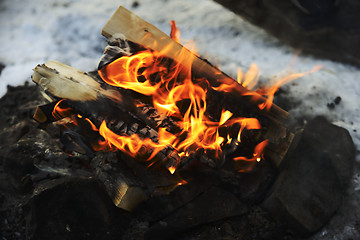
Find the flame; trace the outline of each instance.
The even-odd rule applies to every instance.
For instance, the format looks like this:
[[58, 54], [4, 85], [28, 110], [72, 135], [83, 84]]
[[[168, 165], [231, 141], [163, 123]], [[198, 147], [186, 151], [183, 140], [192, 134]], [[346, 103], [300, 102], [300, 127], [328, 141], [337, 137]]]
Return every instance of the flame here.
[[247, 72], [243, 78], [244, 79], [241, 79], [238, 74], [238, 81], [242, 86], [246, 87], [251, 90], [255, 87], [258, 81], [259, 77], [259, 69], [257, 65], [253, 63], [254, 64], [251, 64]]
[[310, 71], [301, 73], [295, 73], [291, 74], [279, 79], [269, 87], [267, 88], [261, 88], [256, 91], [262, 95], [267, 97], [266, 101], [263, 103], [258, 105], [259, 109], [264, 110], [262, 109], [270, 110], [273, 100], [275, 94], [281, 86], [282, 86], [294, 80], [304, 76], [311, 73], [315, 72], [321, 69], [323, 67], [321, 66], [314, 66]]
[[[191, 68], [195, 53], [191, 59], [182, 51], [188, 51], [185, 47], [178, 54], [176, 62], [165, 57], [172, 47], [168, 45], [161, 52], [146, 49], [129, 56], [123, 56], [108, 64], [98, 72], [103, 81], [110, 85], [136, 92], [151, 98], [152, 103], [156, 110], [172, 118], [182, 130], [176, 134], [172, 134], [164, 128], [159, 128], [157, 134], [157, 141], [141, 137], [137, 134], [130, 135], [124, 134], [117, 134], [108, 128], [105, 119], [98, 128], [88, 119], [78, 114], [78, 119], [89, 122], [92, 131], [97, 131], [104, 139], [92, 145], [93, 149], [97, 151], [105, 150], [110, 151], [120, 150], [133, 157], [144, 156], [147, 161], [151, 160], [163, 149], [170, 147], [178, 154], [179, 158], [187, 157], [192, 153], [201, 149], [204, 153], [212, 152], [218, 158], [222, 152], [222, 147], [226, 145], [241, 144], [244, 130], [257, 130], [262, 129], [259, 120], [255, 118], [235, 117], [233, 113], [227, 109], [222, 109], [219, 119], [215, 120], [207, 115], [207, 96], [210, 86], [206, 79], [198, 78], [192, 75]], [[279, 87], [301, 76], [317, 70], [315, 68], [309, 72], [292, 74], [277, 81], [273, 86], [256, 90], [256, 93], [249, 91], [243, 95], [249, 95], [254, 99], [265, 96], [267, 100], [257, 106], [262, 110], [269, 110], [272, 104], [274, 94]], [[259, 69], [255, 64], [251, 64], [250, 68], [245, 74], [239, 69], [237, 81], [229, 84], [222, 84], [217, 87], [211, 87], [214, 91], [225, 92], [231, 92], [236, 85], [240, 84], [250, 90], [256, 87], [259, 77]], [[263, 152], [269, 140], [260, 140], [253, 149], [252, 157], [238, 156], [233, 158], [239, 172], [250, 171], [255, 164], [263, 159]], [[68, 115], [72, 109], [60, 107], [61, 100], [54, 108], [53, 115], [58, 119]], [[174, 41], [179, 43], [180, 33], [175, 22], [171, 20], [171, 37]], [[172, 175], [176, 171], [179, 161], [166, 168]], [[220, 135], [220, 129], [236, 129], [236, 134], [230, 130], [224, 135]], [[244, 167], [239, 163], [247, 163], [248, 165]], [[148, 167], [155, 163], [150, 161]], [[177, 185], [185, 184], [185, 181]]]
[[99, 131], [99, 130], [91, 120], [87, 118], [84, 119], [90, 124], [92, 130], [95, 131]]
[[159, 139], [158, 143], [154, 142], [149, 138], [141, 139], [136, 133], [130, 136], [125, 134], [123, 135], [118, 135], [116, 134], [108, 128], [105, 121], [103, 121], [100, 126], [99, 131], [100, 135], [106, 140], [100, 144], [103, 147], [107, 146], [111, 150], [113, 145], [118, 149], [127, 153], [131, 156], [134, 157], [145, 153], [147, 149], [151, 149], [152, 153], [148, 160], [152, 159], [157, 153], [163, 149], [171, 144], [171, 143], [176, 137], [171, 134], [167, 132], [162, 128], [159, 129]]
[[172, 174], [174, 174], [175, 170], [176, 172], [176, 167], [174, 166], [172, 166], [168, 168], [169, 172]]
[[265, 140], [256, 145], [256, 146], [254, 150], [253, 156], [252, 158], [248, 158], [240, 156], [240, 157], [233, 158], [234, 161], [255, 161], [260, 162], [263, 156], [262, 155], [264, 149], [268, 143], [268, 140]]
[[256, 64], [251, 64], [248, 70], [244, 76], [243, 72], [238, 68], [237, 77], [237, 81], [230, 84], [222, 84], [217, 87], [213, 87], [214, 90], [224, 92], [231, 92], [234, 87], [237, 83], [250, 90], [256, 90], [253, 92], [250, 91], [243, 94], [251, 96], [253, 100], [258, 100], [259, 96], [265, 97], [266, 101], [257, 105], [260, 110], [270, 110], [273, 103], [273, 99], [275, 94], [281, 86], [285, 85], [294, 80], [302, 77], [306, 75], [317, 71], [323, 67], [321, 66], [314, 66], [311, 70], [307, 72], [297, 73], [290, 74], [282, 78], [278, 79], [273, 83], [270, 84], [270, 87], [264, 87], [256, 89], [255, 88], [257, 85], [259, 78], [259, 69]]
[[64, 100], [66, 99], [63, 99], [56, 103], [56, 106], [55, 104], [54, 108], [52, 112], [52, 116], [56, 119], [58, 120], [61, 119], [66, 118], [72, 115], [73, 113], [71, 108], [66, 106], [65, 107]]
[[[221, 152], [221, 145], [230, 144], [232, 139], [228, 134], [227, 139], [219, 135], [219, 128], [240, 125], [236, 138], [238, 145], [241, 141], [241, 134], [244, 129], [252, 130], [261, 128], [259, 121], [255, 118], [235, 118], [229, 110], [223, 109], [219, 121], [211, 120], [207, 115], [207, 85], [198, 83], [204, 83], [207, 79], [195, 79], [191, 72], [191, 68], [193, 59], [185, 58], [185, 54], [179, 53], [175, 64], [164, 57], [166, 52], [171, 50], [171, 46], [167, 46], [160, 52], [149, 50], [144, 50], [130, 56], [122, 56], [99, 70], [99, 74], [106, 83], [121, 88], [128, 89], [152, 98], [153, 105], [156, 110], [179, 120], [175, 123], [183, 130], [175, 136], [161, 127], [158, 131], [158, 142], [154, 142], [148, 138], [142, 139], [136, 134], [130, 136], [124, 135], [117, 135], [109, 129], [103, 121], [99, 129], [99, 133], [105, 140], [101, 145], [110, 148], [114, 147], [134, 157], [143, 153], [142, 149], [151, 148], [153, 152], [148, 159], [152, 158], [162, 149], [170, 146], [178, 152], [180, 157], [185, 156], [190, 152], [203, 149], [205, 153], [209, 151], [214, 151], [217, 158]], [[254, 87], [253, 79], [258, 79], [258, 67], [253, 64], [245, 75], [243, 80], [238, 78], [239, 83], [249, 87]], [[179, 42], [180, 33], [174, 21], [171, 21], [171, 36], [175, 41]], [[265, 145], [265, 141], [255, 146], [254, 159], [261, 157]], [[214, 90], [225, 91], [230, 90], [233, 86], [223, 84]], [[188, 104], [186, 111], [180, 109], [178, 104], [185, 100]], [[243, 160], [247, 161], [254, 160], [236, 156], [235, 161]], [[177, 166], [172, 166], [167, 168], [173, 175]]]
[[240, 172], [245, 172], [249, 171], [253, 168], [255, 163], [261, 161], [263, 157], [263, 153], [264, 149], [268, 143], [268, 140], [265, 140], [256, 145], [256, 146], [254, 150], [253, 156], [252, 158], [240, 157], [233, 158], [234, 162], [235, 160], [235, 164], [238, 162], [248, 162], [247, 167], [241, 166], [241, 168], [237, 170]]
[[170, 21], [171, 26], [171, 30], [170, 37], [177, 42], [180, 43], [180, 30], [176, 27], [176, 23], [173, 19], [172, 21]]

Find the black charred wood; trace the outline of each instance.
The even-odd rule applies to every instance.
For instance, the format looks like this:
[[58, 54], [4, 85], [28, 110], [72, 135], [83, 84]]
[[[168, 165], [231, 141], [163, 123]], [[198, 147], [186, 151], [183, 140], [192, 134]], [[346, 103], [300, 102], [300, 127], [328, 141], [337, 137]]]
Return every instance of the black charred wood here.
[[[44, 105], [38, 106], [33, 117], [38, 123], [43, 124], [54, 122], [59, 120], [63, 118], [71, 116], [73, 114], [67, 114], [67, 116], [63, 115], [63, 116], [58, 115], [56, 118], [53, 114], [53, 112], [55, 107], [59, 102], [60, 101], [55, 101]], [[63, 108], [67, 108], [68, 107], [66, 103], [62, 101], [61, 105]]]

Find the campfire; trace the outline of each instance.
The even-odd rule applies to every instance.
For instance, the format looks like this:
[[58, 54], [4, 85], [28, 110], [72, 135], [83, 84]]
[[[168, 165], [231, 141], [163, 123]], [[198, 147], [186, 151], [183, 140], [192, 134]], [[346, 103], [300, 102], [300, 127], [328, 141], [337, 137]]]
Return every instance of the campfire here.
[[[49, 103], [38, 107], [33, 117], [42, 127], [52, 122], [60, 128], [60, 139], [67, 154], [86, 156], [96, 179], [100, 180], [116, 206], [137, 216], [145, 217], [154, 223], [145, 235], [151, 239], [155, 237], [168, 237], [175, 233], [203, 224], [245, 214], [249, 206], [260, 203], [272, 214], [276, 211], [274, 218], [287, 221], [299, 233], [307, 233], [319, 229], [335, 212], [339, 204], [323, 200], [309, 204], [309, 210], [298, 214], [284, 194], [291, 187], [289, 182], [305, 173], [311, 166], [302, 167], [301, 153], [307, 142], [303, 140], [306, 135], [323, 128], [314, 125], [328, 126], [327, 131], [344, 137], [348, 142], [348, 135], [322, 119], [315, 119], [297, 138], [285, 125], [288, 113], [273, 103], [274, 95], [279, 87], [306, 74], [316, 71], [320, 67], [315, 67], [308, 72], [292, 74], [276, 81], [272, 86], [255, 88], [259, 73], [253, 65], [246, 74], [239, 73], [236, 81], [195, 53], [180, 44], [179, 35], [175, 22], [171, 22], [170, 37], [124, 8], [120, 6], [104, 27], [102, 33], [108, 39], [108, 45], [100, 61], [98, 71], [85, 73], [56, 61], [50, 61], [35, 68], [32, 78], [42, 89]], [[347, 149], [333, 149], [334, 155], [339, 154], [351, 162], [354, 157], [352, 151]], [[196, 211], [192, 205], [199, 206], [204, 205], [213, 209], [209, 213], [202, 208]], [[340, 177], [341, 188], [348, 183]], [[287, 177], [298, 166], [299, 172]], [[294, 187], [303, 188], [297, 182], [293, 182]], [[221, 208], [212, 208], [219, 203]], [[315, 207], [320, 214], [313, 213]], [[324, 145], [320, 152], [329, 147]], [[305, 176], [304, 183], [310, 182]], [[192, 219], [179, 224], [184, 219]], [[326, 134], [319, 138], [328, 138]], [[329, 206], [329, 211], [323, 210]]]

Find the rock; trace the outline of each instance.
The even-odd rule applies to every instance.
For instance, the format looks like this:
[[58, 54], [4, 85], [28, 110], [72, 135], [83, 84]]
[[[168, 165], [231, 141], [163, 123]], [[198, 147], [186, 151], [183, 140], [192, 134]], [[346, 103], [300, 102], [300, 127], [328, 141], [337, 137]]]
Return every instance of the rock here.
[[172, 239], [176, 234], [181, 233], [191, 228], [204, 224], [227, 218], [244, 214], [248, 211], [248, 207], [242, 203], [232, 194], [218, 187], [213, 187], [184, 206], [178, 209], [172, 214], [151, 226], [147, 233], [145, 235], [145, 239]]
[[38, 186], [35, 190], [31, 199], [27, 204], [25, 208], [27, 213], [27, 239], [33, 239], [44, 240], [51, 239], [55, 240], [60, 239], [74, 240], [87, 239], [122, 239], [122, 234], [128, 225], [129, 219], [124, 211], [115, 206], [105, 192], [102, 186], [96, 180], [76, 178], [63, 178], [51, 181]]
[[284, 164], [278, 177], [267, 199], [264, 201], [263, 206], [271, 213], [273, 217], [286, 224], [297, 234], [301, 234], [306, 235], [319, 229], [326, 224], [335, 213], [341, 204], [351, 177], [355, 154], [355, 146], [347, 130], [329, 123], [324, 117], [317, 117], [308, 123], [305, 127], [302, 133], [297, 135], [293, 145], [284, 160]]

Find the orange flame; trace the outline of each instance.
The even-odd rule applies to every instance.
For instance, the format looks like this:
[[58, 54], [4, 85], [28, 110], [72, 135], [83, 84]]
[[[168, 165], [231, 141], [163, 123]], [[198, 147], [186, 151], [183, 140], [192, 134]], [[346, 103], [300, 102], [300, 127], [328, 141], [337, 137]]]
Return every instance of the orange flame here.
[[268, 143], [268, 140], [264, 140], [257, 145], [256, 146], [254, 150], [253, 156], [252, 158], [240, 157], [233, 158], [233, 159], [235, 162], [235, 164], [240, 161], [249, 163], [248, 164], [247, 167], [242, 166], [240, 169], [237, 170], [240, 172], [245, 172], [249, 171], [253, 168], [255, 163], [261, 161], [263, 157], [263, 153], [264, 149]]
[[180, 43], [180, 30], [176, 27], [176, 23], [173, 19], [172, 21], [170, 21], [171, 26], [171, 30], [170, 37], [177, 42]]
[[68, 107], [64, 106], [62, 106], [64, 101], [64, 99], [63, 99], [56, 103], [52, 112], [52, 116], [56, 119], [58, 120], [64, 118], [71, 116], [73, 113], [72, 114], [72, 109]]
[[150, 138], [141, 139], [136, 133], [130, 136], [125, 134], [123, 135], [117, 135], [106, 126], [106, 122], [104, 120], [100, 126], [99, 131], [100, 135], [106, 140], [101, 144], [103, 147], [107, 146], [111, 149], [112, 144], [118, 149], [127, 153], [131, 156], [134, 157], [141, 154], [148, 152], [147, 149], [151, 149], [153, 151], [151, 155], [148, 160], [152, 159], [157, 153], [163, 149], [168, 146], [174, 141], [176, 137], [171, 134], [167, 132], [162, 128], [159, 129], [159, 139], [158, 143], [153, 142]]
[[[130, 136], [125, 134], [119, 135], [111, 131], [103, 120], [98, 130], [89, 119], [84, 119], [90, 123], [93, 130], [98, 131], [105, 140], [93, 145], [95, 150], [121, 150], [134, 157], [138, 155], [147, 155], [149, 148], [151, 153], [147, 160], [154, 158], [157, 153], [166, 147], [170, 146], [177, 151], [180, 158], [187, 156], [192, 152], [203, 149], [205, 153], [212, 151], [218, 157], [221, 152], [221, 147], [234, 141], [229, 134], [225, 137], [220, 136], [219, 128], [230, 128], [236, 124], [238, 129], [235, 143], [240, 145], [243, 130], [261, 129], [260, 122], [255, 118], [233, 117], [233, 113], [226, 109], [222, 110], [219, 121], [211, 120], [207, 115], [207, 94], [209, 85], [206, 79], [195, 78], [190, 71], [194, 59], [188, 58], [186, 54], [179, 53], [175, 63], [166, 58], [166, 52], [171, 50], [171, 44], [160, 52], [149, 50], [140, 51], [130, 56], [123, 56], [110, 63], [98, 71], [99, 75], [107, 84], [126, 89], [151, 97], [153, 106], [158, 111], [174, 118], [177, 124], [183, 130], [175, 135], [168, 132], [163, 128], [158, 128], [158, 141], [154, 142], [149, 138], [142, 139], [137, 133]], [[274, 94], [279, 87], [293, 80], [319, 69], [315, 68], [309, 72], [292, 74], [279, 80], [271, 87], [256, 90], [256, 94], [249, 91], [243, 95], [251, 95], [253, 99], [265, 96], [267, 100], [257, 106], [262, 110], [269, 110], [272, 104]], [[250, 90], [255, 88], [259, 77], [259, 68], [253, 63], [245, 74], [238, 70], [238, 80], [230, 84], [222, 84], [217, 87], [212, 87], [213, 91], [230, 92], [238, 83]], [[262, 160], [264, 150], [269, 140], [263, 140], [255, 146], [252, 157], [239, 156], [234, 158], [235, 164], [243, 161], [251, 164], [247, 167], [238, 169], [239, 172], [250, 171], [253, 165]], [[180, 32], [176, 27], [176, 23], [171, 21], [171, 38], [179, 43]], [[168, 167], [169, 173], [174, 174], [177, 165]], [[183, 110], [185, 101], [187, 109]], [[184, 47], [183, 51], [188, 51]]]
[[259, 109], [264, 110], [262, 109], [270, 110], [273, 100], [275, 94], [281, 86], [282, 86], [296, 79], [317, 71], [323, 67], [321, 66], [314, 66], [310, 71], [301, 73], [295, 73], [291, 74], [279, 79], [271, 86], [267, 88], [259, 89], [256, 91], [262, 95], [267, 97], [266, 101], [263, 103], [258, 105]]
[[[176, 117], [178, 126], [184, 130], [177, 135], [173, 135], [161, 127], [158, 132], [158, 142], [154, 142], [148, 138], [142, 139], [136, 134], [129, 136], [116, 134], [107, 128], [105, 121], [100, 126], [99, 133], [105, 140], [102, 146], [114, 147], [127, 153], [133, 157], [141, 153], [143, 148], [151, 148], [153, 152], [148, 159], [152, 158], [160, 151], [168, 146], [172, 146], [182, 157], [190, 152], [202, 149], [206, 152], [213, 149], [218, 157], [221, 152], [221, 146], [231, 142], [230, 136], [227, 140], [219, 134], [219, 127], [230, 127], [236, 124], [240, 126], [237, 136], [237, 142], [241, 143], [241, 134], [244, 129], [261, 129], [259, 121], [254, 118], [232, 118], [234, 114], [224, 108], [218, 122], [210, 120], [206, 114], [207, 106], [207, 88], [193, 82], [200, 82], [205, 79], [194, 79], [191, 73], [191, 66], [193, 59], [185, 58], [185, 54], [180, 53], [176, 64], [166, 63], [165, 52], [172, 50], [170, 45], [160, 52], [145, 50], [130, 56], [124, 56], [115, 60], [99, 71], [99, 75], [108, 84], [130, 90], [152, 97], [153, 105], [157, 110], [170, 116]], [[244, 81], [238, 79], [244, 86], [253, 87], [253, 80], [258, 78], [258, 68], [253, 64], [244, 77]], [[256, 161], [261, 157], [267, 141], [263, 141], [255, 147], [253, 158], [237, 157], [234, 161]], [[176, 26], [175, 22], [171, 22], [172, 29], [171, 37], [178, 42], [180, 33]], [[188, 101], [188, 109], [182, 112], [179, 108], [179, 102], [184, 100]], [[225, 84], [213, 89], [220, 91], [226, 91], [233, 87]], [[172, 173], [177, 169], [174, 165], [167, 169]], [[179, 140], [180, 135], [187, 138]]]

